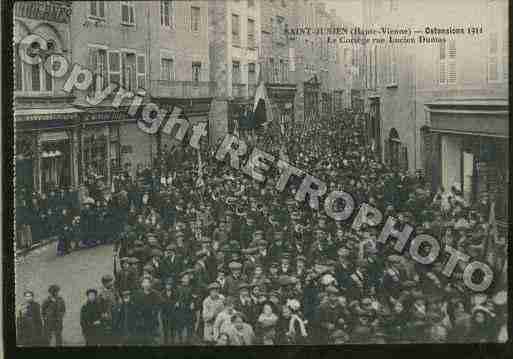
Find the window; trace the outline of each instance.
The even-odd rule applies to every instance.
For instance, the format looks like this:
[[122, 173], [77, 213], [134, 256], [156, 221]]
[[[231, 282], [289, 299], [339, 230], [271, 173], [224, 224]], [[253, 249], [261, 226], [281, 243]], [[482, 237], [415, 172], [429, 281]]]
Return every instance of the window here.
[[90, 11], [89, 15], [92, 17], [99, 18], [105, 18], [105, 2], [103, 1], [90, 1]]
[[442, 84], [446, 84], [447, 82], [447, 75], [446, 54], [446, 47], [445, 42], [441, 42], [439, 48], [440, 51], [439, 56], [439, 83]]
[[398, 0], [389, 0], [389, 11], [392, 12], [397, 11], [398, 9]]
[[398, 82], [398, 73], [397, 54], [397, 48], [392, 48], [391, 51], [391, 83], [393, 84], [397, 84]]
[[440, 60], [439, 71], [439, 84], [456, 84], [456, 44], [454, 39], [451, 39], [446, 42], [440, 43], [440, 52], [439, 56]]
[[280, 59], [280, 72], [280, 82], [285, 83], [287, 82], [288, 74], [288, 66], [286, 60]]
[[493, 82], [499, 79], [498, 71], [499, 73], [497, 56], [498, 54], [498, 36], [497, 32], [492, 32], [489, 36], [489, 46], [488, 69], [488, 80]]
[[248, 83], [251, 84], [255, 84], [256, 82], [256, 70], [255, 63], [248, 63]]
[[121, 23], [127, 25], [133, 25], [135, 24], [134, 11], [134, 4], [130, 1], [122, 1], [121, 4]]
[[164, 80], [170, 81], [174, 81], [174, 62], [172, 59], [166, 58], [162, 58], [161, 61], [161, 79]]
[[108, 55], [109, 55], [108, 59], [109, 75], [109, 82], [113, 84], [120, 84], [121, 82], [121, 57], [119, 52], [117, 51], [109, 51]]
[[108, 80], [107, 71], [107, 52], [105, 49], [93, 48], [89, 48], [89, 66], [93, 74], [93, 82], [89, 89], [93, 95], [96, 91], [101, 91], [107, 87], [107, 78]]
[[508, 12], [507, 1], [501, 6], [498, 1], [492, 0], [488, 0], [488, 42], [488, 66], [487, 77], [489, 82], [495, 82], [508, 81], [508, 50]]
[[232, 82], [236, 84], [237, 84], [241, 83], [241, 79], [240, 62], [238, 61], [232, 61]]
[[192, 65], [192, 80], [195, 82], [199, 82], [201, 78], [201, 63], [199, 62], [193, 62]]
[[137, 55], [137, 87], [140, 88], [144, 89], [146, 85], [145, 81], [146, 77], [146, 70], [145, 55], [141, 54]]
[[30, 66], [31, 72], [31, 90], [37, 92], [41, 91], [41, 68], [40, 64], [34, 64]]
[[136, 57], [135, 53], [122, 53], [122, 84], [125, 89], [131, 91], [136, 91]]
[[439, 84], [456, 84], [456, 44], [454, 38], [447, 41], [440, 43], [439, 64]]
[[448, 74], [447, 76], [448, 84], [455, 84], [456, 82], [456, 43], [454, 39], [450, 39], [452, 40], [449, 40], [448, 49]]
[[289, 50], [289, 60], [290, 68], [289, 66], [290, 71], [295, 71], [295, 49], [294, 47], [290, 47]]
[[240, 29], [239, 16], [235, 14], [232, 14], [232, 41], [233, 45], [239, 46], [240, 44]]
[[274, 80], [274, 60], [273, 58], [269, 58], [269, 64], [267, 72], [268, 72], [268, 77], [270, 77], [270, 82], [272, 83], [276, 82]]
[[173, 27], [173, 2], [169, 0], [162, 0], [160, 3], [161, 25], [167, 27]]
[[250, 48], [254, 48], [256, 47], [255, 40], [255, 21], [251, 19], [248, 19], [248, 30], [247, 28], [248, 34], [248, 47]]
[[282, 44], [286, 43], [285, 42], [285, 22], [283, 17], [279, 16], [277, 16], [275, 20], [274, 22], [273, 20], [273, 41]]
[[191, 7], [191, 31], [195, 32], [199, 32], [200, 28], [200, 8], [198, 7], [193, 7], [195, 6]]

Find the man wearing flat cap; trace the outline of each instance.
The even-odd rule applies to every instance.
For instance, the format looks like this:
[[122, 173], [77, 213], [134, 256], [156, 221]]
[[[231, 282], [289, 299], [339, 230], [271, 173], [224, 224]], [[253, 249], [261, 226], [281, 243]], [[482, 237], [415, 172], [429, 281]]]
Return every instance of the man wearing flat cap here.
[[83, 335], [87, 346], [105, 344], [104, 339], [104, 330], [105, 322], [103, 316], [103, 309], [101, 304], [97, 299], [97, 289], [89, 289], [86, 291], [87, 299], [86, 303], [82, 306], [80, 314], [80, 323]]
[[66, 312], [66, 306], [63, 298], [59, 295], [60, 287], [57, 285], [51, 285], [48, 290], [49, 294], [48, 298], [43, 303], [41, 309], [45, 337], [48, 345], [50, 345], [51, 339], [54, 335], [56, 346], [62, 346], [63, 318]]
[[121, 293], [121, 300], [114, 306], [112, 325], [114, 341], [118, 344], [126, 344], [124, 345], [136, 344], [136, 339], [137, 311], [130, 290], [123, 290]]
[[224, 296], [219, 294], [219, 283], [215, 282], [211, 282], [207, 287], [209, 294], [203, 301], [203, 308], [202, 315], [204, 323], [204, 334], [203, 339], [207, 342], [214, 342], [216, 338], [214, 338], [214, 324], [217, 314], [223, 310], [224, 304]]
[[118, 294], [120, 296], [122, 291], [132, 289], [136, 280], [136, 276], [133, 270], [130, 269], [130, 257], [124, 257], [120, 259], [121, 265], [121, 270], [115, 271], [116, 289], [118, 290]]
[[255, 307], [256, 307], [250, 295], [249, 289], [249, 285], [243, 281], [239, 286], [238, 291], [238, 295], [235, 301], [235, 309], [240, 312], [244, 314], [248, 323], [253, 324], [253, 320], [256, 319]]
[[247, 279], [242, 273], [242, 264], [238, 262], [233, 261], [228, 264], [231, 273], [226, 277], [226, 287], [225, 289], [228, 296], [237, 296], [239, 289], [240, 284], [247, 281]]
[[161, 298], [158, 292], [157, 292], [152, 288], [153, 282], [151, 276], [144, 276], [141, 281], [141, 290], [137, 291], [134, 296], [134, 301], [136, 306], [137, 324], [137, 343], [145, 345], [150, 345], [154, 344], [157, 337], [159, 323], [158, 322], [158, 314], [161, 304]]
[[160, 272], [163, 280], [165, 281], [171, 278], [175, 281], [178, 279], [177, 277], [179, 273], [183, 270], [183, 262], [180, 257], [176, 253], [176, 246], [173, 242], [165, 248], [164, 255], [160, 263]]
[[113, 276], [109, 274], [103, 276], [101, 280], [102, 286], [98, 295], [98, 300], [102, 306], [103, 310], [102, 316], [105, 324], [105, 330], [104, 337], [106, 343], [111, 342], [111, 333], [112, 311], [118, 297], [117, 296], [115, 289]]
[[338, 299], [339, 291], [335, 286], [330, 286], [326, 288], [327, 296], [327, 301], [321, 304], [319, 311], [319, 320], [318, 324], [319, 328], [319, 343], [328, 344], [329, 336], [337, 329], [345, 329], [347, 321], [347, 314], [344, 308], [340, 304]]

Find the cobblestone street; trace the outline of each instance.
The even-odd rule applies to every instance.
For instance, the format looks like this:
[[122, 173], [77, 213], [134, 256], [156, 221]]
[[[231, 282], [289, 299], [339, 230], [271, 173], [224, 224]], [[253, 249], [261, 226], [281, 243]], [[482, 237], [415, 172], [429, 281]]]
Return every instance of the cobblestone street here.
[[61, 257], [56, 256], [56, 242], [37, 249], [24, 256], [19, 256], [16, 260], [16, 308], [23, 302], [23, 293], [25, 289], [33, 290], [35, 294], [35, 300], [41, 303], [48, 295], [47, 289], [52, 283], [61, 286], [61, 294], [66, 304], [66, 313], [64, 320], [63, 341], [65, 345], [84, 345], [79, 320], [81, 307], [85, 300], [85, 291], [89, 288], [101, 288], [101, 275], [112, 273], [113, 265], [112, 255], [113, 247], [109, 245], [104, 245], [89, 249], [82, 249]]

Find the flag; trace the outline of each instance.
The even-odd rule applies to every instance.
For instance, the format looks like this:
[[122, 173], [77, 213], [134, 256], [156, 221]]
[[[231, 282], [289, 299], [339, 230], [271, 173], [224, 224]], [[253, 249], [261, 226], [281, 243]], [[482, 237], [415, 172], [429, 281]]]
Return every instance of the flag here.
[[199, 187], [200, 187], [204, 186], [203, 173], [203, 165], [202, 163], [200, 150], [197, 150], [198, 156], [198, 177], [196, 182], [196, 186]]
[[262, 76], [262, 66], [260, 66], [260, 69], [257, 83], [258, 83], [255, 93], [253, 108], [253, 118], [256, 123], [256, 127], [263, 124], [267, 124], [273, 121], [271, 107], [268, 101], [267, 93], [266, 89], [265, 82]]

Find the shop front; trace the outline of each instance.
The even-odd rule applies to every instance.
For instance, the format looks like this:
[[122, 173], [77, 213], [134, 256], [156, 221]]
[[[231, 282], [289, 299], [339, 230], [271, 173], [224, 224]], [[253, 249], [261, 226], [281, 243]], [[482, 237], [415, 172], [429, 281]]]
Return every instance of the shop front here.
[[506, 100], [454, 100], [452, 101], [440, 101], [427, 104], [427, 108], [431, 123], [429, 131], [431, 137], [429, 144], [434, 147], [430, 150], [432, 154], [430, 171], [434, 189], [441, 188], [447, 189], [453, 187], [462, 192], [465, 199], [471, 204], [484, 199], [495, 202], [496, 215], [499, 220], [507, 221], [508, 215], [509, 157], [508, 145], [509, 141], [508, 128], [508, 122], [509, 108]]
[[74, 108], [62, 108], [58, 109], [28, 109], [15, 111], [15, 144], [16, 166], [16, 181], [17, 189], [24, 188], [25, 191], [43, 193], [63, 189], [76, 188], [78, 183], [77, 172], [77, 154], [75, 148], [80, 111]]

